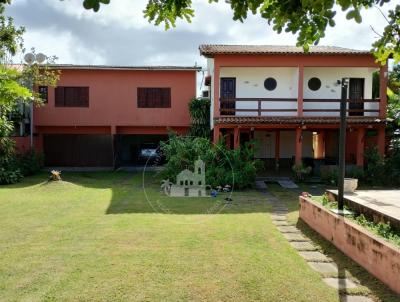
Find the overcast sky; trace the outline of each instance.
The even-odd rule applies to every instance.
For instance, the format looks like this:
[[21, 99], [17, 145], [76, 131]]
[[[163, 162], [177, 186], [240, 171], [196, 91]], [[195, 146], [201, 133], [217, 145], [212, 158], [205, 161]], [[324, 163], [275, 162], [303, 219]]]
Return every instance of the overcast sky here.
[[[204, 43], [235, 44], [274, 44], [295, 45], [296, 37], [290, 34], [276, 34], [261, 16], [251, 16], [243, 23], [233, 21], [229, 5], [224, 2], [209, 4], [207, 0], [193, 0], [196, 16], [190, 24], [179, 21], [176, 28], [165, 31], [163, 26], [154, 26], [142, 17], [147, 0], [112, 0], [110, 5], [102, 6], [98, 13], [83, 9], [81, 0], [14, 0], [12, 5], [7, 9], [7, 14], [13, 17], [17, 25], [26, 27], [25, 48], [35, 47], [37, 51], [50, 55], [57, 55], [59, 63], [137, 65], [195, 65], [205, 65], [205, 60], [199, 56], [198, 45]], [[339, 11], [336, 20], [336, 27], [328, 29], [325, 39], [321, 40], [320, 45], [332, 45], [360, 49], [371, 49], [371, 43], [377, 39], [370, 26], [381, 32], [385, 24], [384, 17], [374, 8], [362, 13], [364, 23], [360, 24], [345, 19], [345, 14]], [[394, 1], [382, 8], [384, 12], [395, 6]]]

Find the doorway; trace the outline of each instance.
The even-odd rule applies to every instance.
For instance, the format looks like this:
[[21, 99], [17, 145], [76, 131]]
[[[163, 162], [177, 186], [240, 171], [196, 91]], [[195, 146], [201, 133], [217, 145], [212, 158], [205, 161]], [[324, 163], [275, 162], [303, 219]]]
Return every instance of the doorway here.
[[[363, 110], [364, 108], [364, 104], [362, 101], [364, 98], [364, 78], [350, 78], [349, 89], [349, 100], [350, 98], [349, 109], [352, 110]], [[349, 112], [349, 116], [363, 116], [363, 112], [359, 111], [360, 112]]]
[[236, 108], [234, 99], [236, 98], [236, 78], [229, 77], [225, 78], [221, 78], [220, 99], [221, 97], [220, 108], [223, 109], [229, 109], [227, 110], [221, 110], [221, 115], [235, 115], [235, 108]]

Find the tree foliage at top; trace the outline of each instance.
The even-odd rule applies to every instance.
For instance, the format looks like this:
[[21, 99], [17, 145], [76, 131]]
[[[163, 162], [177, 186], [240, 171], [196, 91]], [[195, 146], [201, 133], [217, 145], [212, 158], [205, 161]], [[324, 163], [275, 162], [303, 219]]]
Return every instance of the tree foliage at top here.
[[389, 58], [393, 58], [396, 63], [400, 61], [400, 5], [397, 5], [394, 10], [390, 10], [387, 17], [385, 17], [387, 24], [382, 35], [380, 37], [373, 45], [373, 51], [376, 57], [381, 64], [385, 64]]

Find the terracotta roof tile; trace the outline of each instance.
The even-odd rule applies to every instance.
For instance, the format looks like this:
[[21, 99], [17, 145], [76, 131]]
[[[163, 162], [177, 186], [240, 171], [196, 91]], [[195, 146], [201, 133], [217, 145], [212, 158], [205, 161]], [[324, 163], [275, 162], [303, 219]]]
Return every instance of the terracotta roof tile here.
[[[340, 124], [340, 117], [296, 117], [274, 116], [247, 117], [231, 116], [220, 117], [214, 118], [215, 124], [300, 124]], [[387, 121], [384, 119], [380, 119], [376, 117], [347, 117], [347, 123], [352, 124], [381, 124]]]
[[227, 45], [207, 44], [203, 44], [199, 46], [200, 54], [207, 57], [211, 57], [217, 54], [250, 54], [254, 55], [263, 54], [300, 54], [304, 55], [323, 54], [356, 54], [363, 55], [370, 54], [370, 52], [366, 50], [358, 50], [352, 49], [333, 46], [311, 46], [309, 52], [305, 53], [302, 47], [291, 46], [277, 45]]

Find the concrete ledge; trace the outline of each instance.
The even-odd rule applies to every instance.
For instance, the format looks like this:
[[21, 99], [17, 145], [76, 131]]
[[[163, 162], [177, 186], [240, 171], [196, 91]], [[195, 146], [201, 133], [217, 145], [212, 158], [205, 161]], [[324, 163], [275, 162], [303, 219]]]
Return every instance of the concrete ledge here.
[[[354, 193], [346, 193], [344, 196], [344, 200], [345, 204], [349, 206], [351, 210], [364, 215], [376, 223], [381, 222], [390, 223], [391, 227], [396, 230], [400, 231], [400, 216], [399, 205], [385, 199], [385, 190], [373, 191], [375, 190], [359, 190]], [[336, 201], [338, 196], [337, 190], [327, 190], [328, 197], [330, 201]], [[380, 193], [381, 200], [377, 200], [375, 196]], [[374, 192], [369, 194], [373, 196], [368, 196], [368, 192]], [[400, 190], [398, 194], [400, 197]]]
[[300, 209], [300, 218], [312, 228], [326, 239], [333, 243], [336, 247], [388, 286], [397, 293], [400, 294], [400, 249], [392, 244], [378, 237], [356, 224], [341, 216], [336, 215], [321, 205], [306, 197], [299, 197]]

